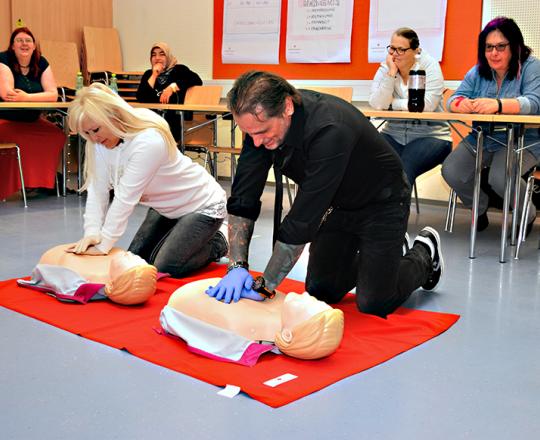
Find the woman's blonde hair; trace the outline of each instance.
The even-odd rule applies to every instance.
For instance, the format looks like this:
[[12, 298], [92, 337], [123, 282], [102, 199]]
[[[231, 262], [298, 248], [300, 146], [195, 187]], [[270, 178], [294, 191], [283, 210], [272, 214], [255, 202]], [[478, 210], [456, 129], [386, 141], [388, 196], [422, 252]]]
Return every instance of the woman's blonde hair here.
[[284, 330], [276, 334], [275, 343], [281, 352], [292, 357], [306, 360], [317, 359], [330, 355], [339, 347], [343, 336], [344, 324], [344, 315], [342, 311], [338, 309], [328, 309], [313, 316], [309, 319], [295, 326], [292, 331]]
[[161, 134], [167, 146], [170, 160], [173, 160], [177, 153], [177, 145], [171, 133], [167, 122], [153, 111], [143, 108], [134, 108], [103, 84], [99, 83], [93, 83], [89, 87], [85, 87], [77, 92], [76, 98], [71, 103], [68, 113], [69, 127], [72, 132], [77, 132], [86, 140], [84, 173], [85, 183], [81, 189], [85, 190], [93, 178], [95, 164], [94, 143], [85, 134], [82, 129], [82, 125], [87, 119], [99, 125], [107, 127], [113, 134], [121, 139], [131, 138], [146, 129], [154, 128]]

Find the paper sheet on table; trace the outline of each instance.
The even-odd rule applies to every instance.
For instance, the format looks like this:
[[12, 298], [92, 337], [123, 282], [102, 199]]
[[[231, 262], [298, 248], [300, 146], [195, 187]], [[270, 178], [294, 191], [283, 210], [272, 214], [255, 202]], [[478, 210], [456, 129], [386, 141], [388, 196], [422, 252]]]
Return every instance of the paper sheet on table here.
[[420, 46], [438, 61], [442, 61], [447, 4], [447, 0], [408, 0], [404, 2], [400, 0], [370, 0], [370, 15], [368, 49], [368, 62], [383, 62], [387, 56], [386, 48], [389, 44], [393, 32], [400, 27], [409, 27], [416, 31], [420, 40]]
[[238, 63], [279, 64], [279, 47], [281, 4], [281, 0], [225, 0], [224, 6], [223, 25], [222, 60], [224, 64]]
[[354, 0], [288, 0], [288, 9], [286, 57], [288, 63], [340, 63], [351, 62], [351, 43], [352, 23]]

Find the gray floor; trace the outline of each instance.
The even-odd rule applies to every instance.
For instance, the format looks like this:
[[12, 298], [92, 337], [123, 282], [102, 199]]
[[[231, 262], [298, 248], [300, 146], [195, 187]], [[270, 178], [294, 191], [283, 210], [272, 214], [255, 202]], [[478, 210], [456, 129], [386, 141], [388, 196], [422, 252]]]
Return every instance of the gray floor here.
[[[454, 234], [441, 233], [447, 270], [437, 293], [416, 292], [407, 303], [408, 307], [461, 314], [461, 320], [445, 334], [383, 364], [331, 386], [279, 409], [272, 409], [242, 394], [233, 399], [217, 396], [218, 388], [138, 359], [128, 354], [93, 342], [0, 307], [0, 439], [152, 439], [169, 437], [183, 439], [331, 439], [537, 439], [540, 427], [540, 292], [538, 224], [523, 249], [521, 260], [498, 263], [500, 213], [489, 214], [493, 225], [478, 237], [478, 258], [468, 259], [468, 213], [458, 209]], [[56, 244], [77, 240], [81, 234], [84, 199], [69, 195], [65, 198], [48, 197], [30, 200], [26, 211], [17, 200], [0, 203], [0, 233], [2, 248], [0, 280], [28, 275], [44, 250]], [[262, 270], [270, 252], [271, 196], [265, 196], [263, 217], [257, 227], [251, 250], [253, 270]], [[445, 208], [423, 203], [420, 215], [412, 214], [409, 230], [412, 236], [427, 223], [442, 229]], [[126, 248], [144, 214], [144, 209], [137, 209], [120, 244]], [[299, 280], [306, 274], [304, 257], [291, 275]]]

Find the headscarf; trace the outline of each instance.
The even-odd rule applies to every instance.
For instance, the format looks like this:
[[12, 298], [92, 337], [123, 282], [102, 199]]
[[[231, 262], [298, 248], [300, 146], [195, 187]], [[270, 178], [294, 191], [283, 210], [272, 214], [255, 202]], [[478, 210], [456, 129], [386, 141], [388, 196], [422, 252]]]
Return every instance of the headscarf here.
[[173, 55], [167, 43], [161, 42], [157, 42], [152, 45], [151, 52], [156, 48], [160, 49], [165, 53], [167, 64], [164, 71], [165, 72], [171, 69], [177, 64], [177, 60]]

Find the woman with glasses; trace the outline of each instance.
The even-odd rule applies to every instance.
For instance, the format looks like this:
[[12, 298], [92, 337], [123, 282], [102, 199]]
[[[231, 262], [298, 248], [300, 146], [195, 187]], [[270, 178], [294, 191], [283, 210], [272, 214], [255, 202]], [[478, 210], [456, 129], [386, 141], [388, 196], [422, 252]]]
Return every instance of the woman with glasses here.
[[[390, 44], [387, 48], [388, 54], [385, 61], [381, 64], [372, 82], [371, 91], [369, 101], [371, 107], [381, 110], [386, 109], [408, 111], [408, 85], [409, 73], [416, 61], [415, 55], [419, 55], [420, 68], [426, 70], [425, 111], [442, 111], [442, 98], [444, 89], [443, 78], [439, 63], [428, 54], [421, 50], [418, 36], [415, 31], [409, 28], [399, 28], [392, 35]], [[411, 185], [415, 182], [416, 177], [442, 163], [451, 151], [451, 137], [448, 123], [435, 121], [422, 121], [392, 120], [385, 123], [381, 131], [386, 140], [391, 144], [401, 158], [405, 171]]]
[[[20, 146], [25, 186], [31, 188], [54, 188], [59, 156], [65, 141], [64, 133], [55, 125], [41, 117], [40, 111], [32, 110], [0, 110], [0, 142], [9, 142], [16, 143]], [[27, 28], [21, 27], [13, 30], [7, 50], [0, 53], [0, 100], [15, 104], [29, 102], [41, 102], [56, 101], [58, 96], [56, 82], [52, 71], [46, 59], [41, 55], [32, 32]], [[0, 189], [0, 200], [20, 189], [21, 185], [19, 178], [16, 159], [10, 156], [1, 156], [0, 161], [0, 174], [2, 178], [2, 185]]]
[[[511, 18], [497, 17], [489, 22], [479, 35], [477, 63], [466, 75], [460, 86], [448, 101], [448, 109], [453, 112], [488, 114], [540, 114], [540, 61], [531, 55], [531, 49], [525, 45], [523, 36], [517, 24]], [[446, 159], [443, 165], [442, 173], [445, 180], [455, 191], [465, 206], [472, 207], [474, 182], [476, 134], [474, 129]], [[507, 136], [506, 125], [496, 126], [485, 123], [473, 123], [474, 127], [480, 127], [484, 131], [483, 150], [483, 167], [489, 167], [488, 183], [499, 196], [503, 197], [505, 185], [505, 169]], [[523, 171], [526, 172], [539, 162], [540, 154], [540, 144], [531, 145], [540, 141], [539, 129], [530, 129], [525, 134], [525, 144], [532, 146], [523, 151]], [[480, 231], [486, 229], [489, 224], [487, 213], [489, 199], [487, 194], [481, 190], [479, 204], [479, 216], [476, 228]], [[536, 215], [536, 209], [532, 205], [529, 213], [527, 234], [531, 231]], [[522, 182], [520, 196], [522, 201], [525, 191], [525, 182]]]

